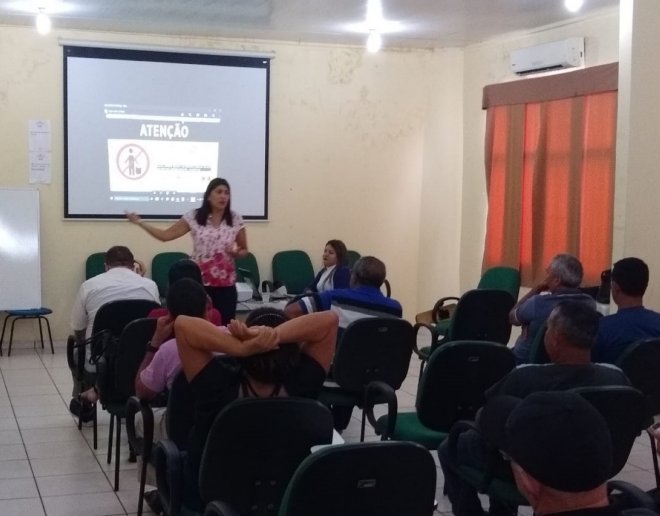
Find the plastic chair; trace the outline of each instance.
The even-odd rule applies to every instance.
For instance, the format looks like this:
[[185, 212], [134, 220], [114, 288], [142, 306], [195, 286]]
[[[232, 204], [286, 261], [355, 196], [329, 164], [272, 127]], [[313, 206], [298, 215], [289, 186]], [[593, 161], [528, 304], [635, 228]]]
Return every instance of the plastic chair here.
[[[520, 272], [516, 269], [509, 267], [499, 266], [488, 269], [484, 272], [477, 286], [477, 289], [483, 289], [502, 290], [507, 292], [511, 295], [515, 302], [518, 299], [520, 286]], [[451, 318], [457, 304], [448, 304], [448, 302], [457, 302], [461, 298], [453, 296], [448, 296], [440, 299], [436, 302], [432, 310], [418, 314], [416, 317], [416, 322], [434, 326], [435, 335], [442, 336], [446, 335], [449, 328]]]
[[[485, 402], [484, 392], [511, 371], [515, 365], [513, 354], [507, 347], [495, 342], [467, 341], [455, 341], [442, 346], [432, 353], [418, 388], [415, 412], [397, 413], [395, 392], [380, 385], [372, 385], [367, 390], [365, 408], [369, 421], [383, 440], [404, 440], [416, 442], [434, 451], [447, 436], [453, 424], [460, 420], [473, 420], [477, 411]], [[390, 401], [387, 415], [381, 417], [376, 421], [372, 411], [374, 397], [385, 397], [394, 401], [394, 411]]]
[[332, 416], [326, 407], [313, 400], [297, 398], [253, 398], [234, 401], [217, 416], [210, 431], [202, 457], [199, 475], [199, 487], [202, 500], [206, 503], [214, 501], [222, 502], [241, 515], [251, 514], [276, 515], [283, 495], [289, 481], [300, 464], [311, 452], [311, 446], [332, 443]]
[[159, 253], [154, 256], [151, 263], [151, 278], [157, 285], [161, 299], [166, 297], [169, 284], [168, 275], [171, 266], [178, 261], [184, 259], [189, 259], [189, 255], [182, 252], [162, 252], [164, 253]]
[[258, 290], [261, 281], [259, 271], [258, 264], [255, 256], [249, 252], [246, 256], [235, 260], [235, 264], [236, 268], [238, 281], [251, 283], [254, 289]]
[[660, 377], [658, 373], [660, 366], [660, 339], [645, 339], [632, 344], [620, 355], [616, 365], [622, 369], [634, 387], [641, 391], [645, 398], [646, 420], [645, 424], [650, 440], [656, 482], [656, 486], [660, 489], [660, 473], [658, 461], [656, 442], [653, 432], [653, 416], [660, 414]]
[[135, 392], [135, 377], [146, 352], [147, 345], [155, 330], [157, 319], [149, 318], [140, 318], [128, 323], [122, 332], [115, 349], [106, 349], [104, 366], [99, 373], [99, 400], [102, 407], [110, 413], [109, 435], [107, 461], [110, 465], [112, 456], [114, 422], [116, 422], [115, 467], [114, 490], [117, 491], [119, 487], [120, 447], [121, 437], [121, 420], [126, 418], [126, 404], [128, 400]]
[[[152, 406], [153, 402], [149, 403], [132, 396], [127, 403], [127, 432], [129, 440], [137, 454], [141, 455], [142, 459], [138, 505], [138, 516], [142, 513], [148, 461], [154, 464], [157, 470], [158, 495], [166, 514], [178, 514], [181, 504], [181, 488], [183, 481], [183, 463], [185, 459], [188, 436], [192, 427], [195, 407], [193, 393], [185, 376], [182, 371], [175, 377], [167, 397], [165, 421], [167, 440], [154, 443], [153, 437], [154, 425]], [[141, 439], [136, 436], [134, 416], [138, 411], [142, 412], [144, 433]]]
[[280, 507], [279, 516], [325, 516], [348, 515], [373, 516], [431, 516], [434, 512], [434, 500], [436, 484], [436, 468], [431, 454], [424, 448], [414, 443], [404, 442], [378, 442], [331, 446], [318, 451], [306, 458], [296, 471], [288, 486]]
[[610, 480], [607, 484], [608, 497], [611, 503], [615, 504], [618, 508], [623, 509], [620, 513], [620, 516], [639, 516], [651, 514], [657, 514], [658, 507], [652, 496], [638, 487], [628, 482], [619, 480]]
[[47, 315], [51, 314], [52, 310], [48, 308], [42, 307], [41, 308], [14, 310], [6, 310], [7, 315], [4, 322], [2, 332], [0, 336], [0, 356], [2, 356], [2, 346], [6, 327], [9, 320], [12, 320], [7, 357], [11, 356], [11, 351], [13, 342], [14, 326], [18, 320], [33, 319], [38, 319], [41, 344], [41, 348], [44, 349], [44, 341], [43, 336], [42, 321], [45, 321], [51, 348], [51, 353], [54, 354], [54, 350], [51, 331], [49, 322]]
[[351, 271], [353, 267], [356, 262], [361, 258], [361, 254], [358, 252], [354, 250], [348, 250], [347, 253], [346, 257], [347, 261], [347, 265]]
[[85, 279], [89, 279], [97, 275], [101, 274], [105, 272], [105, 252], [97, 252], [88, 256], [86, 260], [85, 269]]
[[[86, 341], [84, 345], [76, 344], [72, 347], [67, 346], [67, 359], [71, 370], [75, 371], [76, 379], [83, 385], [90, 388], [96, 384], [97, 376], [97, 371], [89, 371], [84, 367], [88, 359], [86, 349], [90, 347], [89, 358], [103, 355], [103, 348], [112, 340], [117, 340], [128, 323], [136, 319], [146, 317], [150, 311], [161, 306], [150, 300], [118, 300], [107, 303], [100, 307], [95, 317], [93, 326], [92, 337]], [[94, 416], [93, 420], [94, 448], [97, 449], [97, 434], [96, 403], [93, 408]], [[82, 420], [79, 416], [78, 429], [82, 430]]]
[[306, 252], [299, 250], [280, 251], [274, 255], [272, 259], [272, 271], [274, 283], [280, 282], [285, 285], [288, 294], [297, 295], [303, 293], [304, 289], [312, 282], [315, 276], [311, 260]]
[[[344, 331], [334, 356], [332, 379], [325, 382], [318, 400], [329, 406], [352, 407], [356, 405], [362, 408], [366, 386], [372, 382], [383, 383], [394, 391], [399, 389], [407, 374], [412, 353], [414, 334], [411, 324], [405, 320], [393, 318], [376, 317], [357, 320], [350, 324]], [[363, 411], [360, 440], [364, 441], [365, 423], [365, 415]]]
[[551, 361], [547, 353], [544, 340], [547, 329], [547, 325], [544, 323], [538, 330], [533, 340], [530, 348], [529, 363], [536, 364], [541, 364], [550, 363]]
[[487, 289], [477, 289], [466, 292], [460, 299], [444, 336], [438, 330], [438, 325], [431, 325], [424, 323], [418, 323], [414, 326], [416, 337], [422, 328], [427, 328], [431, 333], [431, 345], [419, 349], [416, 338], [414, 350], [421, 360], [420, 373], [420, 382], [422, 377], [425, 362], [428, 358], [429, 354], [439, 346], [457, 340], [470, 340], [495, 342], [506, 345], [509, 339], [511, 331], [511, 324], [509, 320], [509, 313], [515, 303], [514, 298], [507, 292], [503, 290]]

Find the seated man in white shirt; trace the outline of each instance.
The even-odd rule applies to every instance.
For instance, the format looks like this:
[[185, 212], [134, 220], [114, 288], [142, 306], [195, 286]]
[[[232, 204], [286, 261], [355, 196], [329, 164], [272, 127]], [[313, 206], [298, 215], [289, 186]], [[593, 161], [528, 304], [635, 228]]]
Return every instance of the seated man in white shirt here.
[[[144, 277], [134, 271], [136, 261], [131, 251], [126, 246], [114, 246], [107, 251], [105, 257], [105, 272], [89, 279], [82, 283], [73, 306], [71, 317], [71, 325], [74, 335], [69, 337], [67, 345], [69, 352], [75, 343], [82, 343], [91, 336], [95, 317], [100, 307], [111, 301], [130, 299], [144, 299], [160, 303], [158, 288], [152, 280]], [[80, 392], [80, 386], [76, 379], [75, 373], [72, 369], [74, 387], [72, 396], [76, 397]], [[74, 367], [77, 356], [73, 353]]]

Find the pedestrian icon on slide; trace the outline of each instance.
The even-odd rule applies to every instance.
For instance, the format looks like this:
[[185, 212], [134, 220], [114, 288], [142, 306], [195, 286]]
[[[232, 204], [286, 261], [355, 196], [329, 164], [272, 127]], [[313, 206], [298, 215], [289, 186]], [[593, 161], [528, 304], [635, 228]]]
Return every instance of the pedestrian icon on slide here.
[[116, 164], [119, 172], [128, 179], [139, 179], [146, 175], [149, 169], [149, 158], [146, 152], [141, 146], [134, 144], [128, 144], [121, 147], [117, 153]]

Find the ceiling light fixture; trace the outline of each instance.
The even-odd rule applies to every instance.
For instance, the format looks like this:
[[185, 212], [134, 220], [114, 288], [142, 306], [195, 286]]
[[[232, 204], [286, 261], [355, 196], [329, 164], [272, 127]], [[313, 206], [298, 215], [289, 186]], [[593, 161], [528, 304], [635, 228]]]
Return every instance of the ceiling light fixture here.
[[369, 33], [367, 40], [367, 50], [372, 53], [378, 52], [382, 47], [382, 38], [381, 34], [377, 31], [372, 29]]
[[369, 33], [367, 40], [367, 50], [372, 53], [378, 52], [382, 47], [382, 37], [380, 32], [380, 28], [383, 23], [382, 5], [380, 0], [368, 0], [367, 7], [366, 23]]
[[573, 13], [577, 12], [581, 9], [583, 4], [583, 0], [565, 0], [564, 3], [565, 7], [568, 11]]
[[40, 7], [38, 13], [36, 17], [36, 28], [39, 34], [45, 35], [49, 33], [51, 29], [51, 21], [49, 16], [44, 12], [44, 8]]

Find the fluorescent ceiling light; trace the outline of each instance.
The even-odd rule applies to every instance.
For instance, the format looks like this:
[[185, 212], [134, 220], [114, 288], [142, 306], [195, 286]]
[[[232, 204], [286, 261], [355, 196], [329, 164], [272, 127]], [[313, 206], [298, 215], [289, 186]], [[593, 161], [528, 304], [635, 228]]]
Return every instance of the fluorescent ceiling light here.
[[573, 13], [578, 12], [581, 8], [583, 4], [583, 0], [565, 0], [564, 3], [565, 7], [568, 11]]
[[381, 49], [382, 45], [382, 38], [379, 32], [374, 31], [370, 31], [367, 41], [367, 50], [372, 53], [376, 53]]
[[43, 9], [40, 10], [36, 17], [36, 28], [39, 34], [45, 35], [49, 33], [51, 29], [51, 21], [49, 16], [43, 12]]

